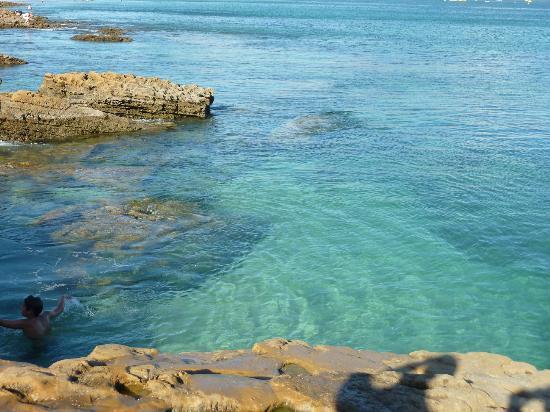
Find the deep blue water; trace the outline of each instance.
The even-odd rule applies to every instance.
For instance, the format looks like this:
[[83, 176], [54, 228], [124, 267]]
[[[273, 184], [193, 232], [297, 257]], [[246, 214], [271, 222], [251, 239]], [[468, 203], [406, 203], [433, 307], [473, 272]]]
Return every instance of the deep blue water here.
[[[132, 31], [133, 44], [89, 44], [69, 40], [80, 28], [40, 31], [0, 31], [0, 52], [27, 59], [30, 65], [0, 69], [1, 91], [37, 88], [45, 72], [104, 70], [157, 76], [183, 83], [195, 83], [217, 89], [211, 119], [183, 121], [176, 129], [152, 135], [133, 135], [60, 145], [0, 146], [0, 165], [19, 164], [25, 167], [0, 171], [0, 317], [17, 317], [22, 297], [39, 292], [50, 308], [62, 292], [79, 297], [56, 322], [52, 337], [40, 348], [33, 347], [15, 331], [0, 330], [0, 357], [48, 363], [63, 357], [84, 355], [97, 344], [113, 342], [177, 351], [246, 347], [261, 339], [278, 336], [323, 343], [398, 352], [426, 349], [436, 351], [492, 351], [550, 369], [550, 69], [550, 2], [501, 2], [383, 1], [51, 1], [33, 3], [35, 12], [56, 19], [74, 20], [91, 27], [117, 25]], [[193, 212], [175, 220], [144, 223], [110, 215], [105, 209], [145, 198], [181, 205]]]

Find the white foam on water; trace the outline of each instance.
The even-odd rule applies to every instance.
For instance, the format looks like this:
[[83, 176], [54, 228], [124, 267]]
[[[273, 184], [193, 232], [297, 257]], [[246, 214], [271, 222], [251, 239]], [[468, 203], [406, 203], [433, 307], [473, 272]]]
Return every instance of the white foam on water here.
[[62, 283], [57, 283], [50, 285], [46, 286], [41, 290], [43, 291], [50, 291], [59, 288], [67, 286], [66, 284]]
[[65, 298], [65, 303], [64, 310], [65, 312], [72, 311], [78, 309], [83, 309], [84, 305], [80, 302], [78, 298], [74, 297], [67, 297], [69, 298]]
[[81, 303], [79, 299], [75, 297], [66, 297], [65, 300], [64, 313], [75, 313], [84, 315], [86, 317], [90, 318], [95, 316], [95, 311], [91, 308], [85, 304]]
[[3, 146], [18, 146], [18, 144], [10, 142], [8, 142], [0, 140], [0, 147]]

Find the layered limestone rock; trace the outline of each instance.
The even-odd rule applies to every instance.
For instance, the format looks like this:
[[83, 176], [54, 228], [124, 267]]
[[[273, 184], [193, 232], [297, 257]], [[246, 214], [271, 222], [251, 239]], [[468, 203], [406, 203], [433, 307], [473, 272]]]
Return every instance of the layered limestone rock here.
[[39, 92], [45, 95], [66, 98], [72, 103], [86, 105], [105, 112], [121, 116], [136, 118], [167, 119], [176, 119], [186, 116], [192, 116], [204, 118], [209, 114], [210, 106], [213, 102], [213, 90], [193, 85], [181, 85], [157, 78], [151, 77], [141, 77], [129, 74], [103, 73], [90, 72], [86, 73], [46, 74]]
[[254, 345], [251, 350], [237, 350], [201, 353], [162, 354], [153, 349], [140, 349], [117, 345], [98, 346], [88, 357], [60, 361], [47, 368], [0, 360], [0, 410], [61, 410], [188, 411], [443, 411], [544, 411], [550, 404], [550, 370], [538, 371], [531, 365], [513, 361], [503, 356], [485, 353], [468, 354], [416, 352], [406, 355], [400, 355], [339, 347], [322, 346], [312, 347], [304, 342], [274, 339]]
[[86, 137], [100, 134], [119, 133], [157, 128], [156, 125], [113, 115], [89, 107], [71, 104], [65, 99], [43, 95], [27, 91], [20, 91], [13, 93], [0, 93], [0, 140], [15, 140], [23, 142], [57, 142], [66, 140], [75, 136]]
[[28, 28], [41, 29], [58, 27], [57, 23], [52, 23], [47, 18], [26, 13], [17, 13], [19, 12], [4, 9], [0, 9], [0, 29], [21, 28]]
[[91, 73], [46, 74], [38, 93], [24, 91], [0, 94], [0, 139], [11, 141], [34, 142], [56, 142], [106, 134], [130, 132], [153, 129], [173, 125], [167, 119], [177, 119], [187, 116], [207, 117], [213, 99], [213, 90], [194, 85], [182, 86], [162, 79], [110, 73]]
[[0, 54], [0, 66], [4, 66], [17, 65], [27, 64], [27, 62], [21, 59], [6, 55]]

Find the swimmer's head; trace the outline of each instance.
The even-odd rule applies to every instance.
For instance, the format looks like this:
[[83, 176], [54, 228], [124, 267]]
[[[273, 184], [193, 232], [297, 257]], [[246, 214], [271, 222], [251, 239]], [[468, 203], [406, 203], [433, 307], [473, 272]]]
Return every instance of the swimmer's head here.
[[25, 298], [21, 310], [21, 314], [25, 317], [30, 318], [39, 316], [43, 309], [43, 303], [40, 297], [37, 297], [30, 295]]

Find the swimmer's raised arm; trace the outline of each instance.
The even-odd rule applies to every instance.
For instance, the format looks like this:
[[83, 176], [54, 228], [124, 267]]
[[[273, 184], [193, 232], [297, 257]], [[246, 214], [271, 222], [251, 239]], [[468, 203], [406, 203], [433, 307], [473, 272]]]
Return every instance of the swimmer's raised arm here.
[[64, 306], [66, 297], [64, 294], [59, 300], [58, 305], [51, 311], [47, 313], [47, 318], [52, 319], [56, 317], [64, 311]]
[[13, 320], [6, 320], [0, 319], [0, 326], [7, 328], [14, 329], [23, 329], [28, 325], [28, 321], [27, 319]]

